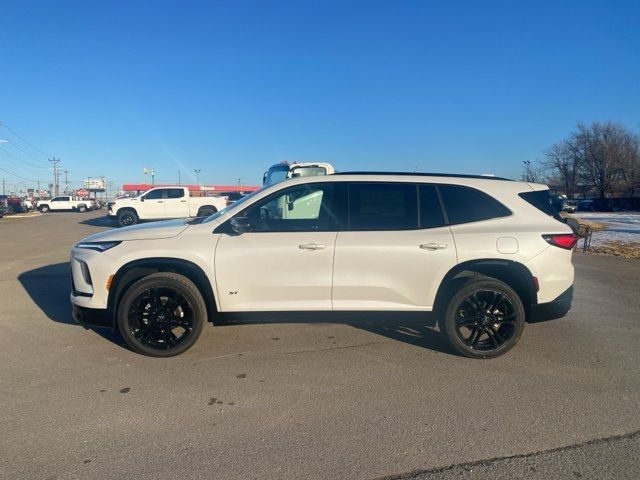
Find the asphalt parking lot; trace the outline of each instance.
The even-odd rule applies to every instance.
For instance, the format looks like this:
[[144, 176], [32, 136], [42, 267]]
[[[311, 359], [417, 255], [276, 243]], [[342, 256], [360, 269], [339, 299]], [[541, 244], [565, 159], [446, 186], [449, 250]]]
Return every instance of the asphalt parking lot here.
[[640, 324], [640, 261], [577, 254], [574, 261], [577, 274], [574, 308], [566, 318], [527, 326], [519, 345], [507, 355], [488, 362], [453, 356], [421, 317], [376, 314], [235, 318], [227, 325], [206, 328], [196, 345], [183, 355], [169, 359], [145, 358], [126, 349], [116, 334], [85, 329], [72, 322], [68, 298], [69, 280], [66, 263], [70, 246], [84, 236], [105, 229], [104, 210], [85, 214], [61, 213], [18, 219], [0, 219], [0, 305], [3, 346], [0, 350], [0, 469], [2, 478], [283, 478], [331, 478], [366, 479], [397, 475], [412, 478], [636, 478], [640, 477]]

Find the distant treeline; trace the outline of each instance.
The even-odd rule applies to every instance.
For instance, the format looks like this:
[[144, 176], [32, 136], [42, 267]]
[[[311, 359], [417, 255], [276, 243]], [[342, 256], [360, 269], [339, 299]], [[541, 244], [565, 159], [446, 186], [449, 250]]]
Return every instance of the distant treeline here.
[[545, 183], [556, 186], [571, 199], [578, 194], [586, 195], [592, 193], [602, 199], [613, 196], [633, 197], [640, 189], [640, 136], [620, 124], [609, 122], [605, 123], [595, 122], [588, 126], [580, 122], [566, 138], [551, 146], [545, 151], [543, 160], [535, 162], [526, 162], [522, 180], [539, 183]]

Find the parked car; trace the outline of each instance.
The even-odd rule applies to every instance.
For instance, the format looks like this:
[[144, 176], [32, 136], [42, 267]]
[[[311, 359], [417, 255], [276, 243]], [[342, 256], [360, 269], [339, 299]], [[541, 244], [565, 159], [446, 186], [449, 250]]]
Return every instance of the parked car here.
[[577, 204], [579, 203], [575, 200], [568, 200], [566, 201], [565, 201], [563, 206], [562, 209], [564, 212], [571, 213], [575, 213], [577, 209]]
[[9, 213], [9, 209], [7, 197], [3, 195], [0, 195], [0, 218]]
[[74, 211], [85, 212], [91, 209], [91, 200], [70, 196], [57, 196], [49, 200], [42, 200], [37, 202], [37, 208], [40, 212], [45, 213], [51, 211]]
[[202, 196], [193, 196], [187, 187], [158, 187], [149, 190], [135, 197], [129, 198], [119, 198], [109, 204], [108, 211], [108, 216], [116, 220], [119, 226], [127, 226], [134, 225], [143, 220], [155, 220], [191, 217], [203, 217], [211, 215], [226, 207], [226, 197]]
[[23, 200], [19, 197], [11, 195], [0, 195], [0, 200], [2, 198], [5, 211], [5, 214], [13, 214], [26, 212], [27, 210], [26, 206]]
[[503, 354], [517, 344], [527, 319], [564, 315], [571, 306], [574, 275], [571, 256], [577, 237], [552, 207], [547, 186], [488, 177], [453, 175], [360, 173], [296, 178], [273, 185], [246, 196], [225, 209], [205, 219], [165, 221], [102, 232], [81, 240], [71, 249], [72, 292], [70, 296], [75, 319], [83, 323], [104, 322], [118, 329], [131, 349], [149, 356], [172, 356], [192, 347], [207, 321], [215, 321], [223, 312], [323, 310], [379, 310], [434, 313], [439, 322], [441, 333], [455, 351], [472, 358], [488, 358]]

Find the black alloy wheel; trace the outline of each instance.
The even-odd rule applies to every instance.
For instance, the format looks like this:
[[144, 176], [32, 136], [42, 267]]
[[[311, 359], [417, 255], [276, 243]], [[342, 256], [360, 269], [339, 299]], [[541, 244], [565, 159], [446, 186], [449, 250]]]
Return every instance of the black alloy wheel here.
[[494, 279], [472, 281], [459, 290], [451, 299], [441, 323], [441, 330], [454, 349], [463, 355], [474, 358], [489, 358], [501, 355], [513, 347], [517, 342], [523, 330], [525, 321], [525, 311], [521, 300], [515, 291], [502, 282]]
[[184, 276], [172, 273], [156, 273], [143, 278], [130, 287], [123, 297], [118, 310], [118, 326], [123, 337], [129, 346], [139, 353], [151, 356], [172, 356], [183, 352], [192, 346], [200, 334], [207, 317], [206, 308], [202, 297], [196, 286]]
[[118, 213], [118, 224], [123, 227], [134, 225], [138, 223], [138, 218], [135, 212], [131, 210], [126, 210]]

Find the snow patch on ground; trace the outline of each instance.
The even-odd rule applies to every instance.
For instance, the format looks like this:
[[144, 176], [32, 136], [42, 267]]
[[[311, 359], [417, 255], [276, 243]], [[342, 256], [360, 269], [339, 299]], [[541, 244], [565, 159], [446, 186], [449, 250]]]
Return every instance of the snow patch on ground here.
[[608, 225], [605, 230], [593, 232], [591, 246], [598, 246], [608, 242], [621, 242], [625, 243], [634, 242], [640, 243], [640, 212], [609, 213], [605, 212], [595, 212], [583, 213], [582, 212], [574, 214], [577, 219], [583, 218]]

